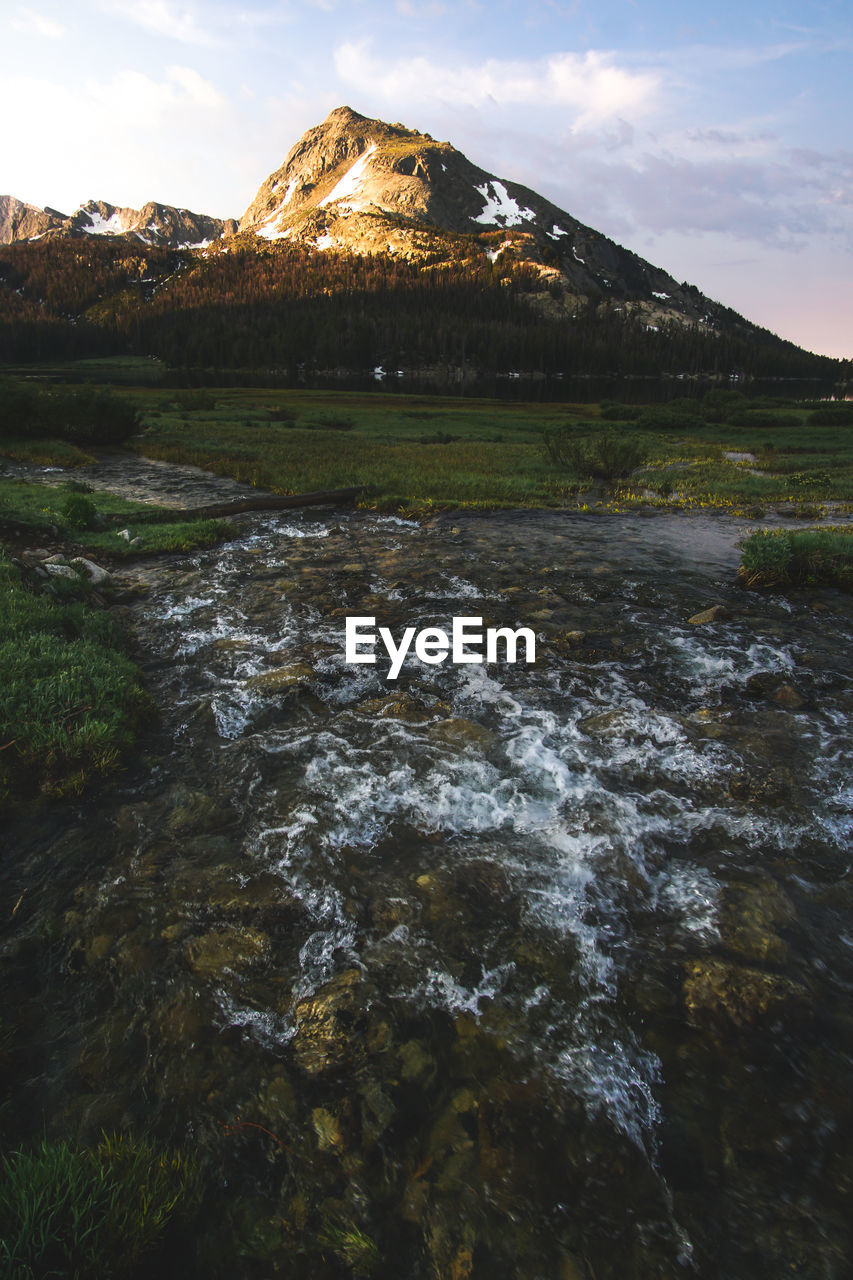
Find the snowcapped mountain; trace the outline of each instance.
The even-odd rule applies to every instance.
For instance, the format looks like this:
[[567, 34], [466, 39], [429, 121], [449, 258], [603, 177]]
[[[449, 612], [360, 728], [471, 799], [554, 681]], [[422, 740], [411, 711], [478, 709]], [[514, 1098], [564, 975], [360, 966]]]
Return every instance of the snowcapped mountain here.
[[470, 259], [524, 265], [539, 276], [544, 287], [532, 295], [534, 305], [553, 319], [572, 314], [579, 301], [596, 300], [641, 320], [652, 330], [669, 320], [713, 330], [746, 323], [725, 308], [584, 224], [534, 191], [477, 167], [452, 145], [402, 125], [367, 118], [342, 105], [300, 138], [279, 168], [266, 179], [240, 220], [222, 220], [150, 201], [139, 211], [92, 200], [69, 216], [50, 209], [39, 210], [12, 197], [0, 197], [0, 243], [56, 237], [124, 237], [145, 245], [198, 250], [212, 256], [234, 245], [266, 251], [281, 242], [317, 251], [397, 256], [419, 265], [458, 264]]
[[201, 249], [235, 231], [235, 220], [223, 220], [154, 202], [147, 202], [141, 210], [116, 207], [103, 201], [91, 200], [81, 206], [70, 216], [51, 209], [40, 210], [10, 196], [1, 196], [0, 201], [0, 243], [10, 243], [22, 240], [36, 240], [51, 236], [130, 236], [143, 244], [182, 248]]
[[238, 233], [269, 242], [290, 241], [322, 250], [398, 254], [410, 259], [434, 262], [480, 253], [493, 261], [502, 254], [519, 263], [527, 263], [563, 289], [567, 306], [575, 297], [599, 294], [647, 317], [650, 326], [666, 318], [711, 325], [717, 304], [579, 221], [532, 190], [479, 168], [451, 145], [398, 124], [369, 119], [344, 106], [332, 111], [323, 123], [307, 131], [289, 153], [282, 166], [268, 177], [238, 224]]

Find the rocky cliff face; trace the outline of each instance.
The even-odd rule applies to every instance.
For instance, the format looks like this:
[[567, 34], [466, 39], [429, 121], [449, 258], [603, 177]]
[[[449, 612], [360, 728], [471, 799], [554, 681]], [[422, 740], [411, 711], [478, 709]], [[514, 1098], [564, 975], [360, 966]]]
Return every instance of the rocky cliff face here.
[[43, 210], [22, 201], [13, 196], [5, 195], [0, 197], [0, 244], [6, 244], [21, 240], [28, 240], [43, 236], [47, 231], [60, 230], [67, 216], [49, 208]]
[[105, 202], [92, 200], [81, 206], [70, 216], [51, 209], [40, 210], [10, 196], [0, 197], [0, 243], [39, 239], [45, 236], [131, 236], [142, 243], [169, 247], [202, 248], [234, 232], [237, 221], [218, 219], [154, 202], [146, 203], [141, 210], [117, 207]]
[[485, 254], [494, 261], [501, 253], [518, 262], [527, 263], [561, 286], [570, 305], [575, 296], [597, 294], [646, 316], [651, 326], [670, 318], [713, 326], [716, 304], [677, 283], [669, 274], [609, 240], [528, 188], [479, 169], [450, 144], [402, 126], [366, 118], [347, 107], [339, 107], [295, 144], [281, 167], [267, 178], [239, 223], [238, 231], [268, 241], [290, 240], [324, 250], [400, 254], [412, 259], [451, 260], [461, 252]]

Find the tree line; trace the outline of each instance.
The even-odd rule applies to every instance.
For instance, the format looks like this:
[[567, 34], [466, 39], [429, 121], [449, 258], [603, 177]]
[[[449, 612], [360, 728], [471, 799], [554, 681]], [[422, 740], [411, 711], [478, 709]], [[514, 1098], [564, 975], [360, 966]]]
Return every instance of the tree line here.
[[476, 370], [486, 376], [518, 371], [529, 374], [738, 375], [746, 377], [836, 377], [843, 372], [840, 362], [816, 356], [751, 325], [726, 308], [716, 308], [716, 330], [669, 320], [654, 327], [626, 309], [618, 287], [579, 299], [565, 298], [559, 282], [545, 280], [535, 268], [502, 258], [489, 262], [474, 237], [459, 237], [450, 263], [445, 245], [415, 264], [399, 255], [353, 255], [284, 244], [261, 246], [233, 242], [221, 252], [205, 256], [114, 241], [51, 240], [0, 247], [0, 360], [12, 362], [126, 354], [156, 356], [175, 368], [274, 370], [293, 375], [307, 371], [340, 373], [382, 368]]

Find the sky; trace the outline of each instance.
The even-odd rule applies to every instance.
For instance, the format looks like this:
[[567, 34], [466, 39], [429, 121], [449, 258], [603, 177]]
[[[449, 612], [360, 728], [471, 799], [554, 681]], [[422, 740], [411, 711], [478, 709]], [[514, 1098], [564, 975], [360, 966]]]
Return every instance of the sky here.
[[850, 359], [853, 349], [853, 0], [738, 0], [454, 0], [258, 0], [254, 3], [184, 0], [0, 0], [0, 66], [7, 108], [0, 144], [0, 193], [70, 213], [90, 197], [137, 208], [151, 199], [222, 217], [239, 217], [303, 132], [340, 105], [450, 141], [481, 168], [534, 189], [577, 218], [758, 323], [813, 351]]

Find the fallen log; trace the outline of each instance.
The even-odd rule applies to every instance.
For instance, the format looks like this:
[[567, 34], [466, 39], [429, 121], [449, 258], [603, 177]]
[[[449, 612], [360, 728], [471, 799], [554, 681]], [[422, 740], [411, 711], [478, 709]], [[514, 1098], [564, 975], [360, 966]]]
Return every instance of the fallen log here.
[[177, 521], [212, 519], [253, 511], [279, 511], [316, 505], [337, 504], [351, 502], [373, 491], [368, 487], [361, 486], [341, 489], [290, 495], [280, 495], [269, 493], [237, 500], [191, 508], [160, 508], [155, 511], [118, 514], [106, 514], [104, 518], [113, 523], [135, 524], [144, 523], [161, 523]]

